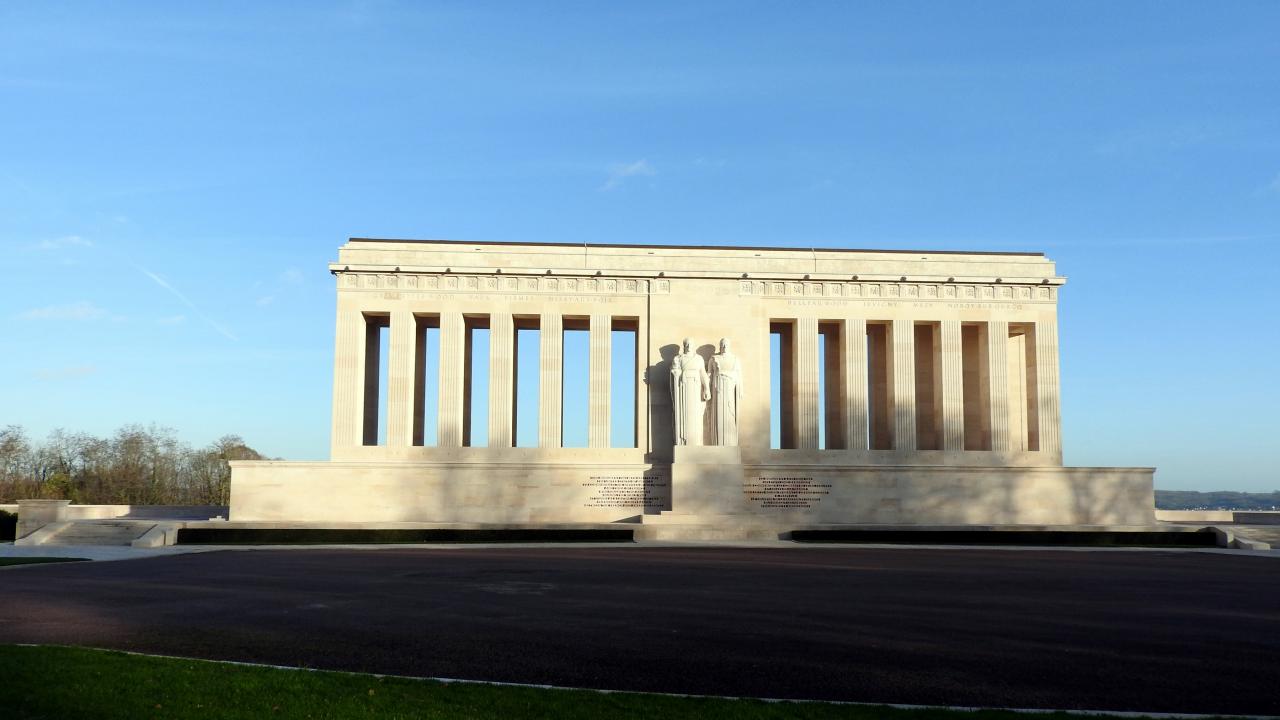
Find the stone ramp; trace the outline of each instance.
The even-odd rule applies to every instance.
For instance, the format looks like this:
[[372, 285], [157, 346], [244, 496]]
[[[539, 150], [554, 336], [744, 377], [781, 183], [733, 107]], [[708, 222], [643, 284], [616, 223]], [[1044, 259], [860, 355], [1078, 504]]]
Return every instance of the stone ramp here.
[[23, 540], [21, 544], [34, 545], [88, 545], [127, 546], [153, 528], [157, 524], [152, 521], [108, 520], [81, 520], [51, 524], [37, 531]]
[[1254, 541], [1268, 544], [1273, 548], [1280, 548], [1280, 524], [1268, 524], [1266, 525], [1236, 525], [1224, 526], [1224, 529], [1229, 529], [1239, 537]]

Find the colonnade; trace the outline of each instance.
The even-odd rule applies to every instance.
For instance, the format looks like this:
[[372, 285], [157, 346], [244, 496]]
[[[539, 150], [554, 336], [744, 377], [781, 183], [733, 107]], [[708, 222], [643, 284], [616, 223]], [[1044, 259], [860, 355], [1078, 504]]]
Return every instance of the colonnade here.
[[[1058, 339], [1055, 321], [958, 320], [794, 317], [769, 319], [768, 330], [782, 335], [782, 449], [819, 449], [1014, 453], [1028, 451], [1060, 461]], [[386, 422], [385, 445], [396, 448], [431, 445], [443, 448], [470, 447], [470, 330], [489, 328], [487, 447], [508, 449], [516, 444], [516, 330], [533, 327], [540, 330], [538, 448], [562, 447], [564, 374], [563, 339], [565, 330], [586, 330], [589, 336], [587, 427], [589, 448], [610, 448], [612, 331], [622, 326], [639, 332], [649, 318], [615, 316], [610, 313], [517, 315], [495, 310], [479, 314], [450, 309], [426, 314], [400, 309], [378, 312], [351, 309], [338, 314], [333, 428], [336, 447], [379, 445], [379, 422]], [[434, 443], [423, 436], [427, 327], [439, 330], [439, 382]], [[769, 350], [766, 341], [748, 370], [756, 389], [752, 403], [767, 403]], [[379, 402], [379, 336], [389, 328], [385, 420]], [[647, 395], [637, 372], [635, 397], [637, 439], [648, 437]], [[762, 428], [742, 434], [742, 444], [765, 441]], [[749, 345], [752, 338], [733, 338]]]
[[[820, 322], [816, 318], [771, 319], [771, 331], [782, 336], [782, 448], [819, 450], [819, 422], [825, 423], [826, 448], [855, 450], [946, 451], [982, 450], [1000, 452], [1037, 451], [1056, 458], [1061, 456], [1057, 327], [1055, 322], [1031, 322], [892, 319], [880, 321], [859, 318]], [[825, 375], [825, 413], [819, 413], [819, 377]], [[819, 354], [819, 336], [826, 337], [825, 352]]]
[[[445, 448], [470, 446], [470, 331], [478, 327], [489, 328], [487, 447], [496, 448], [515, 446], [516, 329], [528, 327], [540, 330], [538, 441], [539, 448], [558, 448], [562, 445], [563, 383], [563, 336], [565, 329], [583, 329], [589, 332], [588, 409], [588, 448], [609, 448], [611, 427], [610, 380], [612, 332], [617, 321], [634, 330], [636, 318], [616, 318], [606, 312], [580, 317], [551, 313], [518, 317], [509, 312], [468, 313], [452, 311], [427, 314], [396, 310], [383, 313], [352, 311], [338, 314], [333, 430], [336, 444], [379, 445], [379, 331], [390, 326], [389, 356], [387, 364], [386, 446], [398, 447], [429, 445]], [[423, 438], [427, 327], [439, 329], [439, 379], [434, 444]]]

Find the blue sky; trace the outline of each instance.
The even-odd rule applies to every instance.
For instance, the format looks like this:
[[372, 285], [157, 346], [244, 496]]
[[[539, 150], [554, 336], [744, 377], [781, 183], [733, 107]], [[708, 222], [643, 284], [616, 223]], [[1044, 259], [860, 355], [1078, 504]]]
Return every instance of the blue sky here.
[[1045, 251], [1070, 280], [1061, 300], [1064, 442], [1069, 465], [1156, 465], [1158, 488], [1280, 489], [1277, 458], [1280, 159], [1280, 3], [1072, 2], [1056, 3], [144, 3], [0, 3], [0, 330], [0, 423], [21, 423], [38, 438], [56, 426], [104, 434], [127, 422], [161, 423], [197, 445], [232, 432], [273, 457], [323, 458], [328, 444], [334, 288], [325, 266], [348, 235], [493, 240]]

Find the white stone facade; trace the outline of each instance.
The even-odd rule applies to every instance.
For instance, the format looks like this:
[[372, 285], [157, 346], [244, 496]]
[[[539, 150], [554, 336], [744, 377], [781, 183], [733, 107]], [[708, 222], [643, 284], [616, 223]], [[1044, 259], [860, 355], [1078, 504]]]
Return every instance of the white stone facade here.
[[[352, 239], [330, 266], [338, 289], [331, 461], [326, 463], [233, 462], [231, 519], [312, 522], [569, 522], [684, 517], [722, 523], [744, 518], [782, 523], [1143, 524], [1153, 521], [1151, 468], [1062, 468], [1056, 302], [1064, 280], [1040, 254], [812, 250], [752, 248], [475, 243]], [[736, 448], [717, 447], [724, 398], [708, 397], [688, 453], [677, 454], [675, 399], [671, 384], [685, 337], [712, 373], [720, 339], [732, 340]], [[634, 447], [610, 447], [611, 329], [636, 332]], [[536, 327], [540, 332], [538, 447], [515, 447], [515, 330]], [[469, 446], [468, 328], [489, 328], [488, 444]], [[567, 382], [589, 386], [589, 448], [562, 446], [562, 392]], [[591, 341], [588, 377], [564, 377], [561, 336], [566, 328], [586, 329]], [[781, 447], [770, 447], [770, 333], [782, 346]], [[439, 328], [439, 393], [434, 408], [423, 407], [424, 332]], [[379, 327], [390, 327], [386, 407], [376, 401]], [[422, 437], [425, 414], [436, 413], [437, 437]], [[825, 377], [824, 413], [819, 414], [819, 376]]]

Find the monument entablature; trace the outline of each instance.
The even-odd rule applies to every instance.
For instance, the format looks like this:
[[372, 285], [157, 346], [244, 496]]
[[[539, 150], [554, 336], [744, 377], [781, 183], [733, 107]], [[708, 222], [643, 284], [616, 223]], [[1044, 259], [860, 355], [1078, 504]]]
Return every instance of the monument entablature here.
[[[1151, 469], [1062, 467], [1056, 303], [1065, 280], [1042, 254], [380, 240], [352, 238], [329, 267], [337, 282], [337, 321], [330, 463], [236, 463], [233, 476], [233, 520], [563, 521], [732, 517], [783, 522], [1131, 523], [1150, 519]], [[520, 383], [536, 384], [536, 444], [518, 448], [517, 417], [531, 417]], [[520, 379], [517, 358], [519, 332], [537, 332], [537, 373]], [[564, 447], [564, 413], [583, 412], [588, 422], [586, 447]], [[589, 351], [582, 371], [566, 369], [564, 337], [584, 331]], [[585, 408], [564, 408], [565, 388], [585, 384], [589, 402]], [[631, 440], [620, 442], [610, 423], [620, 412], [630, 419]], [[629, 333], [635, 356], [620, 358], [612, 345], [616, 333]], [[473, 346], [489, 348], [478, 364]], [[620, 380], [631, 388], [616, 399]]]

